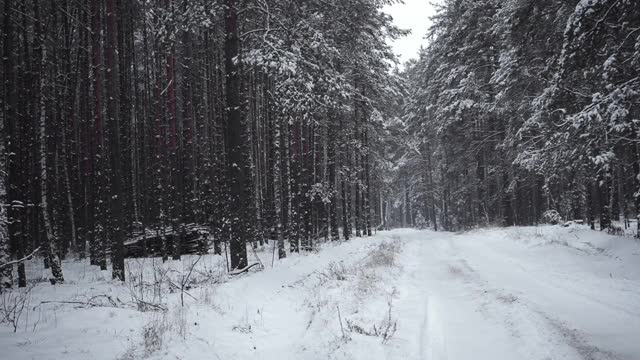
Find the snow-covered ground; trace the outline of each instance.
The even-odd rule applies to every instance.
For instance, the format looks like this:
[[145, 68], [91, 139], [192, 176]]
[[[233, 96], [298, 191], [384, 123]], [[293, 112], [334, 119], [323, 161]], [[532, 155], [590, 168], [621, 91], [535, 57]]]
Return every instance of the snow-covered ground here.
[[[132, 284], [124, 285], [111, 281], [108, 275], [83, 262], [65, 262], [67, 284], [54, 286], [39, 282], [30, 292], [15, 331], [9, 324], [0, 325], [0, 359], [358, 359], [586, 359], [640, 359], [640, 243], [629, 237], [614, 237], [577, 225], [567, 228], [552, 226], [479, 230], [458, 234], [408, 230], [385, 231], [371, 238], [325, 245], [317, 252], [289, 257], [271, 267], [271, 247], [257, 252], [266, 269], [236, 276], [226, 276], [223, 256], [187, 257], [180, 262], [128, 261]], [[40, 277], [39, 261], [28, 264], [31, 277]], [[0, 295], [16, 298], [20, 292]], [[188, 284], [182, 292], [181, 283]]]

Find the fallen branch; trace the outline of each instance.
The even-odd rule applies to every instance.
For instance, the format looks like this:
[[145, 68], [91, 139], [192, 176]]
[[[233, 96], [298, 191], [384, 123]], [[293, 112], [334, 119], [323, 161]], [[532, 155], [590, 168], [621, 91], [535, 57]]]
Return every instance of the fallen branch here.
[[[63, 304], [80, 305], [76, 308], [99, 307], [121, 307], [118, 305], [125, 305], [118, 299], [114, 300], [111, 296], [107, 295], [97, 295], [92, 297], [85, 301], [64, 301], [66, 300], [56, 301], [52, 300], [42, 301], [37, 305], [33, 307], [35, 309], [42, 305], [49, 304]], [[100, 301], [95, 301], [98, 299], [106, 299], [109, 303], [105, 303]]]
[[156, 311], [163, 311], [163, 312], [168, 310], [166, 307], [160, 304], [156, 304], [144, 301], [145, 300], [138, 300], [140, 299], [136, 300], [138, 309], [142, 311], [145, 311], [149, 309], [152, 309]]
[[340, 306], [336, 305], [339, 321], [342, 334], [343, 341], [348, 339], [345, 332], [343, 325], [341, 316], [339, 307]]
[[234, 275], [239, 275], [246, 272], [250, 269], [257, 265], [260, 265], [260, 263], [254, 263], [250, 265], [249, 265], [244, 268], [240, 269], [237, 269], [229, 273], [229, 275], [236, 276]]
[[31, 259], [34, 255], [40, 251], [41, 247], [39, 247], [34, 250], [28, 255], [20, 259], [15, 260], [8, 262], [4, 264], [0, 264], [0, 269], [18, 264]]
[[173, 282], [169, 279], [166, 280], [169, 285], [182, 292], [186, 294], [193, 299], [197, 301], [198, 299], [196, 298], [192, 295], [187, 292], [184, 287], [179, 286]]

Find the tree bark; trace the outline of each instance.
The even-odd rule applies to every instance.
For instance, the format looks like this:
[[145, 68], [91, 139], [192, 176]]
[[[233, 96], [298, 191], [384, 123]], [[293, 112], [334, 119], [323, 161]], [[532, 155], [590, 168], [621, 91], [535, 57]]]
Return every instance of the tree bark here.
[[[46, 100], [44, 96], [44, 75], [42, 69], [40, 69], [40, 89], [39, 94], [40, 122], [39, 126], [40, 150], [40, 178], [41, 208], [46, 239], [47, 256], [52, 275], [52, 283], [63, 283], [64, 279], [57, 244], [57, 239], [49, 213], [48, 192], [48, 178], [47, 159], [48, 155], [47, 148], [47, 137], [46, 132], [47, 128], [46, 113]], [[42, 64], [46, 64], [46, 51], [41, 43], [42, 49]]]
[[110, 154], [111, 166], [111, 184], [110, 199], [112, 242], [111, 250], [112, 266], [112, 278], [125, 281], [124, 256], [124, 221], [122, 204], [124, 197], [122, 189], [121, 150], [119, 91], [119, 66], [116, 52], [117, 46], [117, 9], [115, 0], [107, 0], [106, 6], [107, 36], [105, 55], [105, 63], [107, 70], [107, 115], [109, 123]]
[[[12, 52], [13, 39], [11, 19], [10, 13], [13, 6], [13, 0], [6, 0], [3, 12], [3, 54], [2, 59], [3, 71], [2, 75], [3, 101], [3, 132], [4, 150], [8, 152], [12, 152], [13, 136], [12, 131], [14, 127], [14, 99], [14, 79]], [[15, 166], [11, 166], [14, 161], [10, 156], [7, 156], [2, 166], [7, 169], [6, 177], [0, 178], [0, 264], [8, 263], [10, 259], [11, 229], [8, 222], [11, 218], [12, 206], [11, 186], [14, 175], [13, 173]], [[13, 266], [0, 269], [0, 288], [9, 288], [12, 286], [13, 276], [12, 272]]]
[[227, 158], [227, 179], [230, 184], [229, 205], [230, 217], [230, 247], [231, 269], [241, 269], [247, 267], [246, 236], [244, 219], [246, 215], [247, 202], [245, 190], [246, 180], [246, 169], [243, 139], [244, 127], [242, 120], [241, 108], [242, 104], [241, 99], [240, 83], [241, 77], [239, 70], [238, 4], [238, 0], [226, 0], [225, 19], [225, 59], [226, 81], [226, 96], [225, 103], [227, 115], [225, 131]]

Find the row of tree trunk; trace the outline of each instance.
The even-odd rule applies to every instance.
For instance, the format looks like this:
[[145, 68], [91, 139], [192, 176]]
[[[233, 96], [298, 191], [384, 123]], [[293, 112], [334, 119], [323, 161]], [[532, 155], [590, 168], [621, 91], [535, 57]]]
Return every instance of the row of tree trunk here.
[[[268, 31], [259, 26], [272, 18], [239, 1], [204, 2], [193, 0], [167, 0], [157, 1], [93, 0], [70, 1], [8, 0], [2, 6], [2, 110], [6, 191], [3, 209], [8, 225], [6, 237], [0, 230], [0, 264], [22, 257], [41, 246], [55, 282], [64, 282], [61, 260], [70, 255], [80, 258], [89, 257], [92, 264], [107, 269], [110, 263], [113, 277], [125, 281], [124, 241], [139, 230], [154, 231], [162, 237], [162, 258], [179, 259], [187, 223], [209, 226], [217, 244], [229, 241], [232, 269], [248, 266], [246, 243], [263, 244], [265, 240], [277, 241], [280, 258], [290, 251], [311, 250], [319, 240], [371, 234], [375, 217], [381, 224], [382, 214], [369, 204], [381, 198], [380, 182], [371, 182], [370, 174], [376, 160], [370, 156], [371, 101], [356, 96], [342, 97], [340, 106], [326, 105], [289, 111], [285, 104], [297, 103], [282, 96], [288, 89], [287, 76], [243, 58], [253, 49], [264, 49]], [[26, 286], [24, 262], [17, 264], [18, 286]], [[3, 287], [11, 285], [11, 267], [2, 268]], [[323, 90], [306, 90], [303, 96], [322, 98]], [[348, 39], [336, 38], [336, 46], [348, 46]], [[366, 85], [353, 85], [363, 93]], [[180, 236], [162, 236], [171, 232]]]

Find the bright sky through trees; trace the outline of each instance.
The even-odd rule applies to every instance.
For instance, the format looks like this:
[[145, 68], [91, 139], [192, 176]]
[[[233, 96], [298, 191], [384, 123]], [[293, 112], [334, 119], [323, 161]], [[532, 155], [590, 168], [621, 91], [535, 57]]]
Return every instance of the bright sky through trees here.
[[392, 43], [395, 51], [399, 56], [402, 64], [412, 58], [416, 57], [421, 45], [425, 44], [425, 36], [430, 24], [430, 17], [435, 13], [435, 8], [432, 4], [433, 1], [425, 0], [404, 0], [404, 3], [399, 3], [386, 7], [385, 11], [393, 17], [395, 24], [401, 28], [411, 30], [411, 34]]

